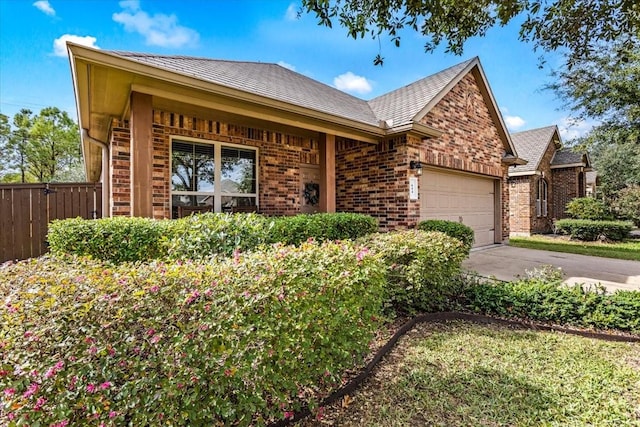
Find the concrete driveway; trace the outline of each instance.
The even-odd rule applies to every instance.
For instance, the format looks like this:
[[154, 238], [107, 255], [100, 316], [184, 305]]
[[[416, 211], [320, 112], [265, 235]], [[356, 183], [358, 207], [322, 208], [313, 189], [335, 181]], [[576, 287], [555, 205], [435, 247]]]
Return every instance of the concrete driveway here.
[[469, 271], [474, 271], [485, 277], [494, 277], [501, 280], [510, 281], [520, 276], [524, 276], [525, 271], [547, 265], [561, 268], [565, 276], [565, 283], [571, 284], [578, 283], [595, 284], [600, 283], [610, 291], [621, 289], [640, 291], [640, 261], [631, 261], [555, 252], [514, 247], [506, 245], [496, 245], [488, 247], [474, 249], [467, 260], [463, 261], [463, 268]]

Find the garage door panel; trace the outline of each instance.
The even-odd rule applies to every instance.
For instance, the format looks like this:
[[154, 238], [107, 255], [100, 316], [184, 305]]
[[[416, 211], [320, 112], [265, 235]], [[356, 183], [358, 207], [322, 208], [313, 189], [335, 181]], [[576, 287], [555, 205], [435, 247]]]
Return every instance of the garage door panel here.
[[480, 246], [494, 243], [495, 207], [494, 179], [427, 169], [422, 177], [420, 185], [421, 219], [440, 219], [464, 223], [474, 229], [475, 239], [474, 246]]

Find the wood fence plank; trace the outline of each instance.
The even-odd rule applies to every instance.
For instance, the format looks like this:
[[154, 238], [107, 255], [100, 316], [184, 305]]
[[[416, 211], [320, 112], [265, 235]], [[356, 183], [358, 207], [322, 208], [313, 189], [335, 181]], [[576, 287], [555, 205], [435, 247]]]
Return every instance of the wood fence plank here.
[[13, 189], [9, 188], [1, 188], [0, 191], [0, 263], [14, 258], [13, 253], [14, 253], [15, 241], [13, 221]]

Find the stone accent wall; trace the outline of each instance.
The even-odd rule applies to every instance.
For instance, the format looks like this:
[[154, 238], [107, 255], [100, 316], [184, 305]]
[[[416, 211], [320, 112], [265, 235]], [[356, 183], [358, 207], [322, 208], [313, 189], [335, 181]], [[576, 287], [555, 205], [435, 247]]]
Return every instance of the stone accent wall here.
[[[170, 218], [170, 146], [171, 136], [195, 138], [201, 140], [244, 145], [258, 148], [259, 209], [261, 213], [272, 215], [289, 215], [299, 213], [301, 198], [299, 165], [304, 164], [319, 165], [318, 139], [264, 129], [238, 125], [215, 120], [215, 117], [194, 117], [172, 112], [153, 110], [153, 140], [154, 148], [153, 181], [150, 185], [153, 197], [153, 217], [158, 218]], [[129, 122], [114, 120], [112, 124], [111, 141], [112, 195], [112, 215], [131, 215], [130, 142]]]
[[440, 137], [425, 140], [420, 151], [421, 161], [426, 164], [495, 177], [500, 179], [501, 185], [502, 233], [504, 239], [509, 236], [509, 185], [507, 185], [507, 166], [502, 164], [502, 156], [505, 150], [503, 143], [499, 136], [498, 129], [491, 116], [473, 73], [469, 73], [458, 82], [431, 110], [420, 122], [444, 131]]
[[407, 144], [405, 137], [382, 141], [376, 145], [342, 138], [336, 138], [336, 210], [368, 214], [378, 219], [379, 225], [382, 230], [405, 228], [415, 225], [415, 219], [409, 219]]

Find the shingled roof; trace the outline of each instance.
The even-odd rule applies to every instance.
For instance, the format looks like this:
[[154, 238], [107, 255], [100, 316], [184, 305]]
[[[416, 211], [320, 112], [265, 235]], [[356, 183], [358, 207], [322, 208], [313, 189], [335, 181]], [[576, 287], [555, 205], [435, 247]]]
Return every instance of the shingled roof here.
[[556, 152], [554, 157], [551, 163], [551, 166], [560, 167], [572, 165], [582, 164], [585, 166], [591, 166], [587, 154], [584, 152], [578, 152], [574, 151], [569, 147], [564, 147]]
[[371, 125], [378, 125], [378, 119], [366, 101], [353, 96], [276, 64], [270, 63], [233, 61], [183, 56], [174, 56], [115, 51], [111, 51], [112, 54], [142, 63], [231, 88], [245, 91], [269, 98], [290, 103], [302, 107], [324, 112]]
[[469, 60], [453, 66], [430, 76], [424, 78], [403, 87], [382, 95], [369, 101], [368, 104], [379, 119], [396, 126], [402, 125], [410, 122], [460, 74], [475, 58]]
[[[511, 138], [519, 157], [528, 161], [526, 165], [509, 166], [509, 174], [518, 173], [532, 173], [538, 170], [542, 158], [556, 132], [559, 134], [557, 126], [554, 125], [511, 134]], [[559, 148], [559, 138], [558, 143]]]

